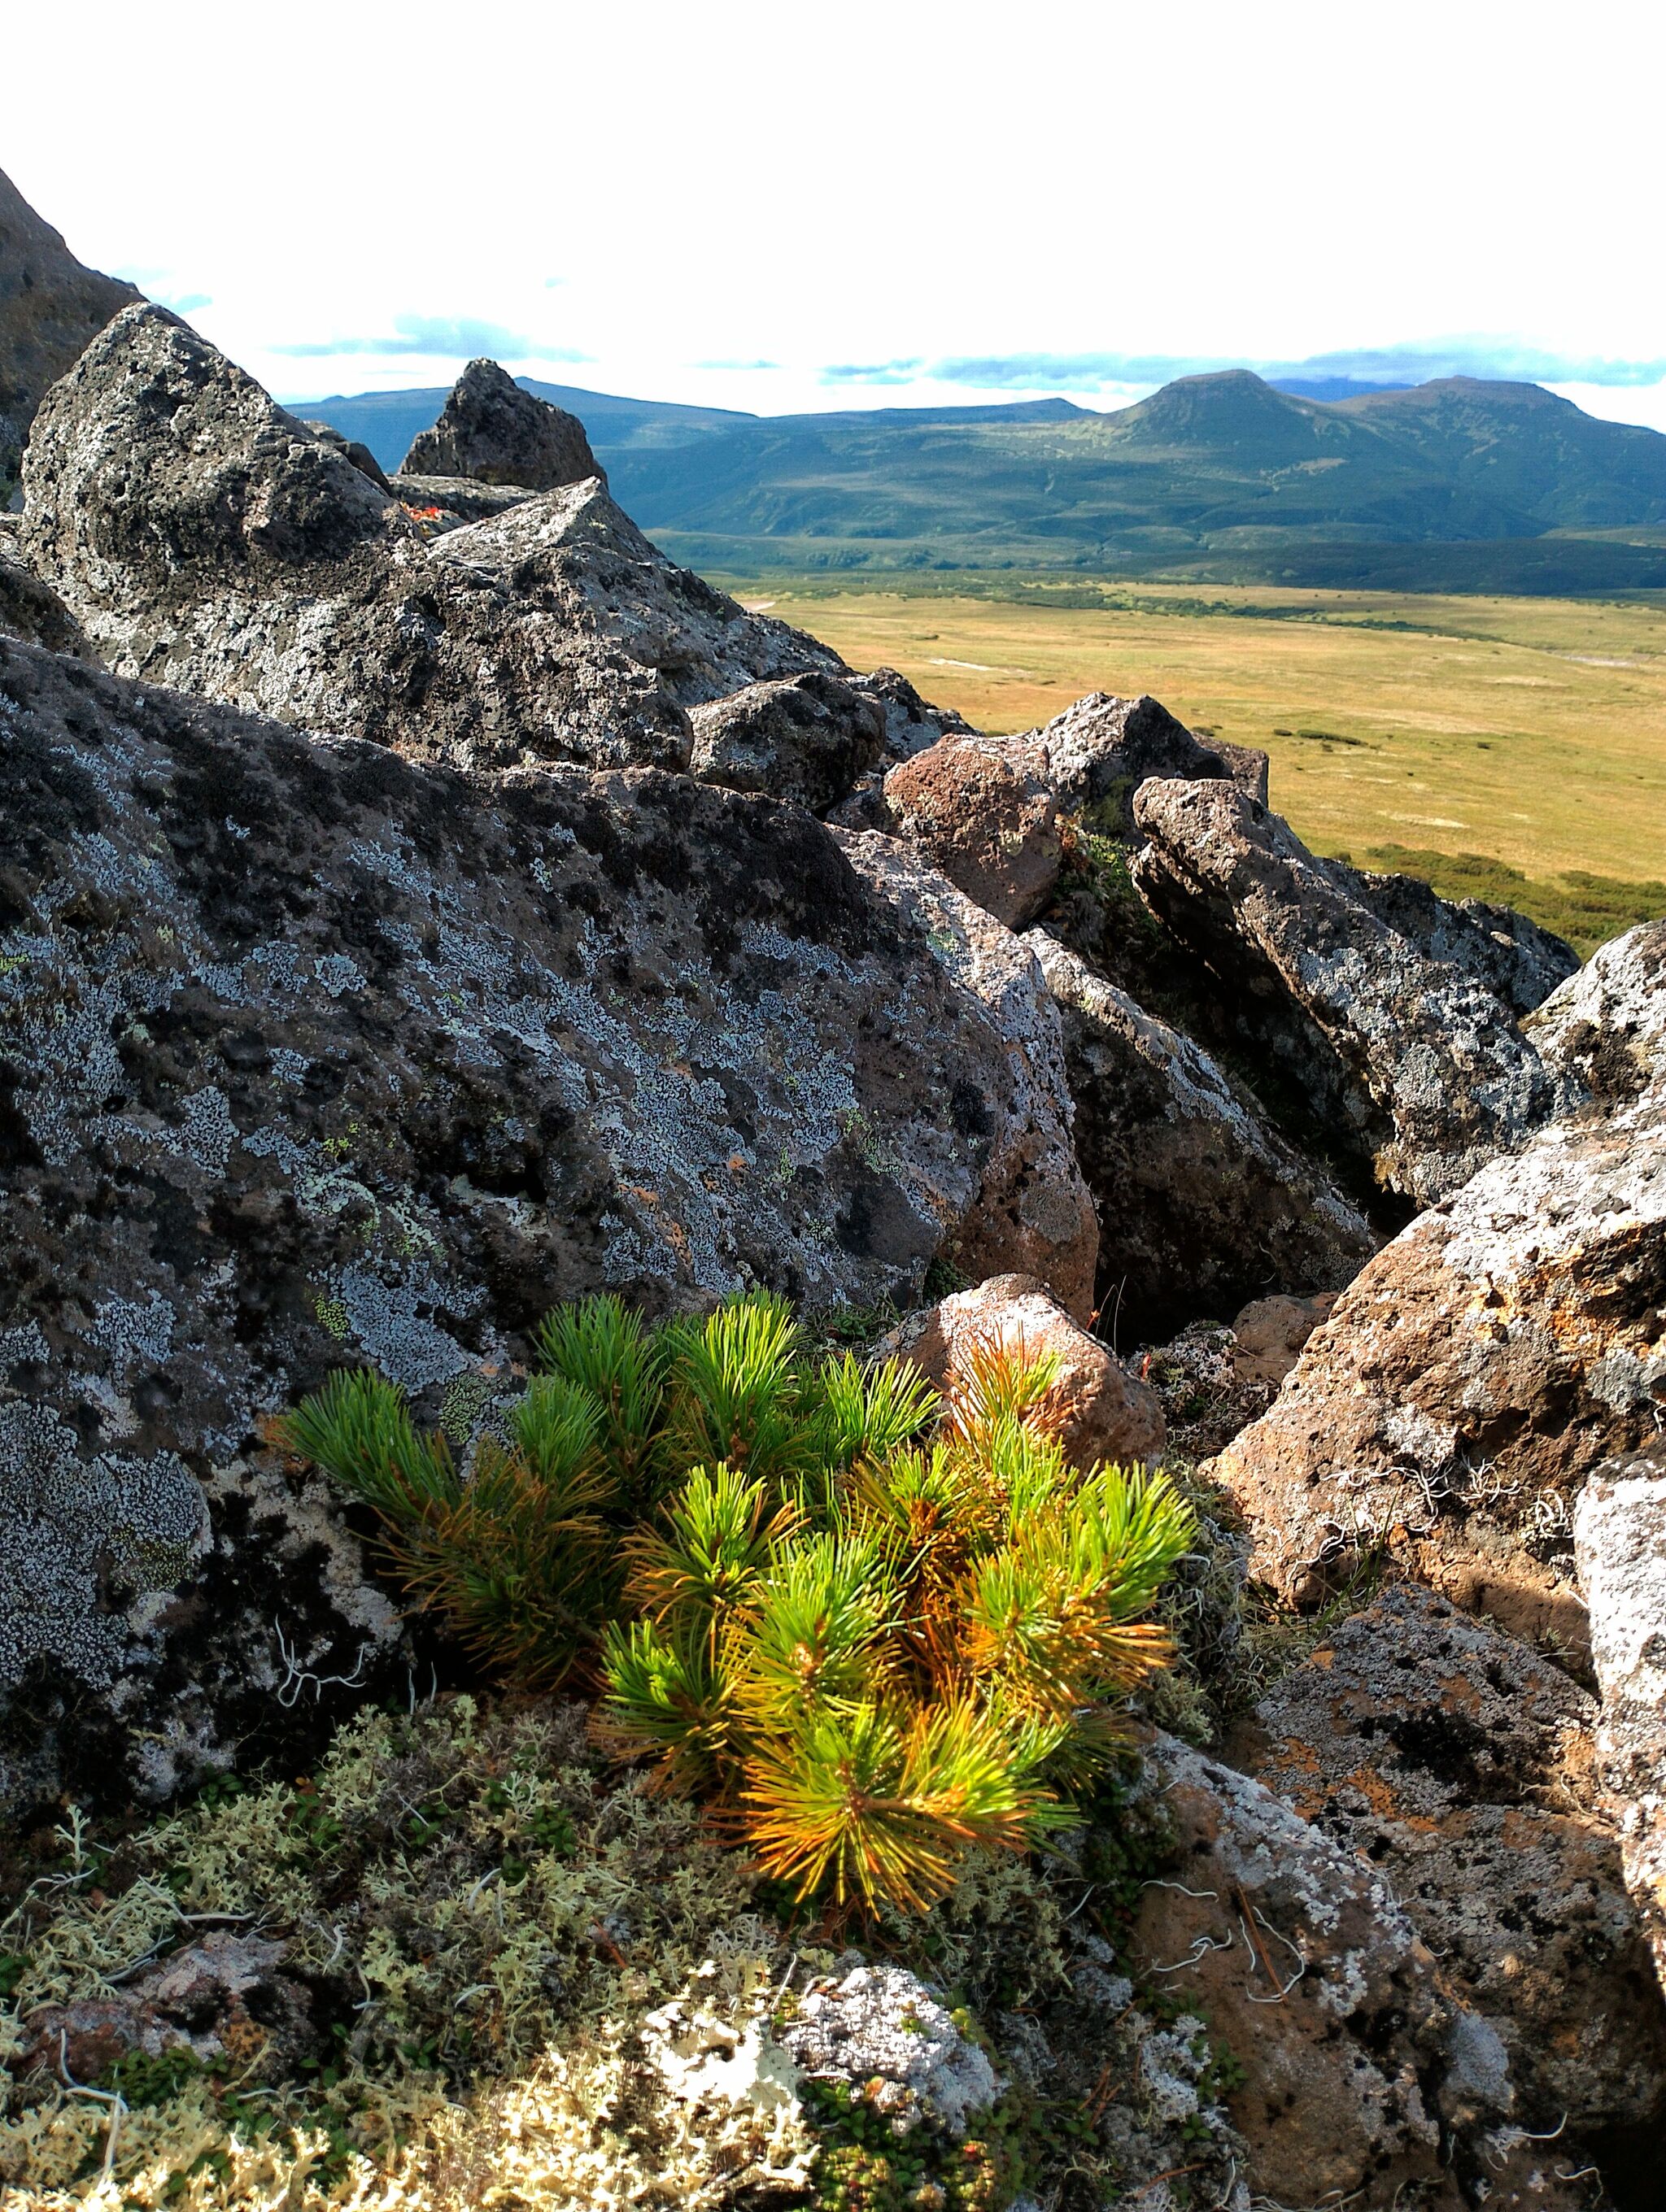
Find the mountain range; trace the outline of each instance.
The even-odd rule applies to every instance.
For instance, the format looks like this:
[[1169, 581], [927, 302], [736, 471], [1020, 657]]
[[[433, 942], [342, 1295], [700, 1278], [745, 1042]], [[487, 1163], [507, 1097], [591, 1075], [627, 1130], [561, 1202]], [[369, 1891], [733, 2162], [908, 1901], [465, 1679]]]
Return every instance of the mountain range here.
[[[695, 566], [740, 574], [785, 568], [1017, 568], [1414, 588], [1598, 592], [1666, 588], [1666, 434], [1596, 418], [1536, 385], [1456, 378], [1319, 400], [1237, 370], [1180, 379], [1128, 409], [1098, 414], [1061, 398], [1002, 404], [764, 416], [622, 398], [525, 380], [526, 388], [581, 416], [617, 496], [652, 534]], [[327, 398], [295, 410], [362, 441], [390, 470], [446, 398], [439, 389]]]

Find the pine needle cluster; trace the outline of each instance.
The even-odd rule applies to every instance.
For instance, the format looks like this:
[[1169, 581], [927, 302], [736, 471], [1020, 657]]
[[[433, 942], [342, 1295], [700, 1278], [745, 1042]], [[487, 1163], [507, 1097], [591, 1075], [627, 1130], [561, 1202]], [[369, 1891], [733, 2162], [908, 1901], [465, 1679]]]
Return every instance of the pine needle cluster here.
[[417, 1433], [402, 1393], [373, 1374], [338, 1376], [283, 1423], [281, 1437], [377, 1510], [390, 1556], [411, 1588], [482, 1657], [521, 1681], [544, 1685], [577, 1667], [600, 1677], [600, 1724], [621, 1750], [652, 1755], [658, 1787], [699, 1800], [797, 1896], [924, 1909], [949, 1889], [970, 1847], [1025, 1849], [1071, 1814], [1068, 1794], [1125, 1742], [1128, 1694], [1173, 1656], [1168, 1636], [1146, 1616], [1192, 1534], [1191, 1514], [1160, 1474], [1069, 1466], [1045, 1411], [1049, 1365], [991, 1346], [971, 1350], [952, 1380], [946, 1407], [908, 1365], [809, 1356], [785, 1303], [757, 1294], [652, 1330], [609, 1297], [558, 1310], [538, 1334], [538, 1373], [501, 1437], [479, 1439], [465, 1477], [443, 1437]]

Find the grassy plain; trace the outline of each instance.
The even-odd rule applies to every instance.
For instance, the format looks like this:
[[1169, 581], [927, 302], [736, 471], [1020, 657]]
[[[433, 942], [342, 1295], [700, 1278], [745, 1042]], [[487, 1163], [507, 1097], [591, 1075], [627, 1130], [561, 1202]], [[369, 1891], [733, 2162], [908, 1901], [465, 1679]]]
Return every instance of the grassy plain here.
[[1040, 723], [1086, 690], [1154, 694], [1189, 725], [1270, 753], [1272, 802], [1317, 852], [1425, 875], [1446, 893], [1505, 898], [1587, 948], [1666, 903], [1666, 594], [1624, 602], [1320, 592], [1253, 586], [1196, 586], [947, 577], [906, 586], [800, 576], [722, 580], [740, 596], [824, 638], [860, 669], [888, 664], [980, 726], [1004, 733]]

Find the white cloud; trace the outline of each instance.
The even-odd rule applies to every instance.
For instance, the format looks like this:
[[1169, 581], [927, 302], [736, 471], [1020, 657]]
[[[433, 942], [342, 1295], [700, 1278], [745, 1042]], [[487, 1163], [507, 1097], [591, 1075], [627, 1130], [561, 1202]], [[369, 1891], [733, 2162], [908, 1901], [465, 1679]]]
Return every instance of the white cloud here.
[[[428, 0], [289, 6], [280, 18], [216, 0], [89, 0], [8, 23], [6, 167], [87, 259], [146, 271], [158, 294], [207, 301], [194, 314], [207, 334], [287, 395], [447, 380], [461, 356], [361, 350], [429, 326], [491, 326], [526, 346], [508, 365], [559, 382], [761, 409], [925, 399], [931, 383], [830, 387], [820, 373], [834, 362], [1150, 354], [1284, 361], [1480, 330], [1572, 362], [1666, 360], [1666, 292], [1652, 282], [1666, 11], [1589, 0], [1573, 36], [1561, 12], [1404, 0], [1394, 15], [1291, 0], [1275, 12], [1204, 0], [1181, 10], [1104, 0], [1043, 0], [997, 14], [940, 0], [638, 1], [628, 12], [561, 0], [502, 0], [487, 19]], [[1622, 390], [1612, 408], [1635, 416], [1651, 397]]]

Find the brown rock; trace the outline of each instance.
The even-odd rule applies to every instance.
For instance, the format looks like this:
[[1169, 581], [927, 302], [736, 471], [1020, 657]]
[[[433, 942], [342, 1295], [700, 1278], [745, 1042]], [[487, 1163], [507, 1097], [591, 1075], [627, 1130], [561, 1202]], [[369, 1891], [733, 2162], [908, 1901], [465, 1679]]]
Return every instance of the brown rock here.
[[1310, 1299], [1280, 1295], [1256, 1300], [1243, 1308], [1231, 1324], [1235, 1339], [1234, 1365], [1238, 1381], [1280, 1385], [1293, 1368], [1310, 1337], [1329, 1316], [1336, 1303], [1336, 1292], [1324, 1292]]
[[1160, 1461], [1165, 1439], [1162, 1410], [1153, 1393], [1127, 1373], [1105, 1346], [1073, 1322], [1041, 1283], [1029, 1275], [1008, 1273], [941, 1301], [903, 1340], [906, 1354], [952, 1401], [958, 1367], [979, 1344], [1031, 1356], [1047, 1354], [1056, 1363], [1056, 1376], [1040, 1403], [1059, 1422], [1061, 1440], [1071, 1462], [1084, 1468], [1103, 1461], [1124, 1464]]
[[1035, 919], [1046, 904], [1058, 879], [1063, 849], [1046, 750], [1037, 742], [951, 734], [890, 772], [883, 790], [899, 835], [915, 842], [958, 888], [1007, 927], [1016, 927]]
[[1554, 1665], [1425, 1589], [1399, 1586], [1347, 1621], [1263, 1698], [1233, 1755], [1310, 1820], [1378, 1869], [1463, 2001], [1487, 2020], [1507, 2050], [1520, 2097], [1515, 2117], [1530, 2128], [1553, 2128], [1563, 2114], [1575, 2138], [1615, 2126], [1642, 2127], [1666, 2117], [1666, 2018], [1637, 1911], [1626, 1893], [1617, 1838], [1591, 1802], [1593, 1700]]
[[1442, 1206], [1422, 1215], [1364, 1267], [1307, 1347], [1270, 1410], [1225, 1449], [1213, 1470], [1245, 1515], [1256, 1541], [1256, 1571], [1298, 1602], [1316, 1596], [1362, 1552], [1389, 1551], [1415, 1576], [1529, 1640], [1550, 1634], [1576, 1654], [1586, 1643], [1585, 1612], [1572, 1576], [1571, 1509], [1586, 1474], [1602, 1459], [1645, 1448], [1655, 1437], [1666, 1389], [1666, 1088], [1657, 1088], [1608, 1120], [1554, 1123], [1521, 1154], [1499, 1160]]

